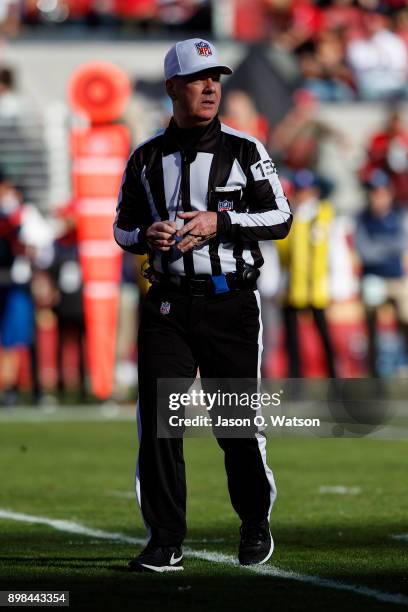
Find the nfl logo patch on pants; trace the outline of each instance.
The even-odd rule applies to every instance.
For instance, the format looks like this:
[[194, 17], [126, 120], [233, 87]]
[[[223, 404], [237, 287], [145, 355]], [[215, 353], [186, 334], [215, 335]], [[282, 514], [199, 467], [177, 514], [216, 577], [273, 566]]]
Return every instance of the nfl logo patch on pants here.
[[166, 302], [162, 302], [160, 308], [160, 313], [163, 315], [168, 315], [170, 311], [171, 306], [169, 302], [165, 301]]

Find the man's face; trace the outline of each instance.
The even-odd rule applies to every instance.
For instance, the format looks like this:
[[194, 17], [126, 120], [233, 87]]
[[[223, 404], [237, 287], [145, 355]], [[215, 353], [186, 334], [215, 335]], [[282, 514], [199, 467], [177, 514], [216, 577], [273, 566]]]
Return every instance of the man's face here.
[[181, 127], [192, 127], [209, 123], [217, 114], [221, 98], [221, 90], [220, 73], [218, 69], [210, 69], [187, 76], [176, 76], [166, 82], [167, 91], [173, 102], [174, 116], [177, 124]]

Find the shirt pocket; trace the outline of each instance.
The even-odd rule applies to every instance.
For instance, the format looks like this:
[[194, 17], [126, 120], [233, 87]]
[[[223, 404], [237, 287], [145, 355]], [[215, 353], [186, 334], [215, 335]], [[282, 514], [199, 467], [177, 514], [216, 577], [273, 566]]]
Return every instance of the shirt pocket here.
[[241, 208], [242, 191], [241, 187], [216, 187], [215, 189], [210, 191], [209, 198], [209, 210], [217, 212], [224, 212], [239, 211]]

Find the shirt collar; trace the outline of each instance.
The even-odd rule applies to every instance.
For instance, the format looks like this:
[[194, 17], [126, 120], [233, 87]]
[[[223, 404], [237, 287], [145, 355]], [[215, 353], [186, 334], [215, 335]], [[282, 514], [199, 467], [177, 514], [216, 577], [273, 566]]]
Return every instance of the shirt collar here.
[[185, 129], [179, 128], [173, 117], [171, 120], [164, 134], [163, 151], [163, 155], [168, 155], [177, 151], [214, 152], [217, 144], [218, 137], [221, 131], [221, 124], [217, 115], [209, 124], [203, 127], [196, 127]]

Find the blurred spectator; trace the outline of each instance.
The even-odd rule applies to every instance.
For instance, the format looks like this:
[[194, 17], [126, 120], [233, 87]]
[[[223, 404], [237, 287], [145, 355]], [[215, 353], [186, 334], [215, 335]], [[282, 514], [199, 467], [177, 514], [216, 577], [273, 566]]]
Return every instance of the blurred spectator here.
[[140, 25], [143, 29], [147, 26], [161, 24], [166, 26], [175, 27], [181, 26], [197, 30], [210, 29], [211, 19], [211, 0], [56, 0], [52, 2], [37, 2], [33, 0], [26, 0], [23, 21], [31, 26], [40, 26], [46, 24], [51, 24], [55, 26], [102, 28], [116, 28], [121, 25]]
[[49, 186], [51, 180], [49, 176], [50, 156], [41, 117], [43, 110], [36, 105], [31, 98], [17, 90], [15, 73], [12, 68], [0, 65], [0, 164], [18, 190], [22, 194], [24, 201], [34, 202], [40, 207], [44, 205], [44, 192]]
[[397, 14], [396, 19], [396, 32], [401, 39], [404, 43], [408, 51], [408, 6], [405, 5]]
[[57, 349], [57, 378], [58, 392], [60, 400], [65, 399], [66, 384], [64, 373], [64, 348], [69, 337], [75, 341], [79, 358], [79, 398], [82, 402], [86, 400], [85, 359], [85, 332], [82, 289], [82, 279], [79, 261], [78, 244], [76, 228], [75, 205], [70, 203], [59, 211], [59, 217], [62, 223], [60, 229], [58, 238], [54, 241], [54, 258], [50, 269], [56, 288], [56, 297], [54, 305], [54, 309], [57, 319], [58, 332]]
[[15, 85], [15, 79], [13, 70], [10, 67], [0, 66], [0, 118], [7, 120], [15, 120], [21, 117], [23, 113], [28, 110], [26, 101], [16, 92]]
[[321, 145], [327, 138], [333, 138], [342, 145], [345, 141], [341, 133], [317, 118], [318, 101], [314, 95], [304, 90], [300, 90], [294, 94], [294, 106], [272, 132], [270, 147], [272, 151], [272, 156], [292, 169], [308, 168], [316, 169], [319, 161]]
[[18, 402], [17, 386], [19, 373], [20, 359], [20, 348], [30, 349], [32, 359], [33, 387], [33, 400], [38, 400], [39, 388], [35, 357], [35, 325], [33, 301], [31, 297], [30, 284], [32, 274], [30, 262], [27, 256], [26, 250], [20, 238], [20, 234], [22, 223], [23, 209], [20, 195], [11, 183], [0, 172], [0, 341], [2, 348], [1, 371], [1, 379], [3, 390], [2, 404], [13, 405]]
[[367, 147], [367, 161], [361, 169], [360, 174], [361, 179], [365, 181], [374, 169], [382, 169], [390, 175], [394, 190], [395, 197], [398, 203], [408, 207], [408, 129], [404, 126], [401, 113], [397, 110], [392, 110], [389, 115], [384, 129], [372, 135]]
[[20, 11], [22, 3], [22, 0], [0, 0], [0, 44], [3, 36], [12, 36], [17, 34], [18, 32], [20, 21]]
[[177, 25], [184, 24], [191, 21], [198, 12], [204, 12], [209, 8], [211, 3], [207, 0], [156, 0], [157, 9], [159, 18], [165, 23], [169, 25]]
[[380, 306], [389, 301], [395, 305], [398, 325], [403, 336], [406, 348], [408, 350], [408, 278], [404, 269], [404, 256], [407, 244], [402, 211], [395, 207], [394, 194], [390, 178], [383, 170], [375, 169], [369, 176], [366, 183], [368, 203], [366, 209], [358, 216], [355, 235], [355, 245], [362, 264], [362, 293], [365, 306], [368, 332], [368, 357], [370, 373], [375, 377], [379, 377], [378, 360], [377, 316]]
[[157, 12], [157, 0], [111, 0], [110, 7], [111, 12], [121, 17], [136, 19], [146, 20], [154, 18]]
[[282, 269], [282, 282], [283, 313], [286, 336], [286, 345], [288, 356], [288, 375], [292, 378], [302, 377], [299, 325], [298, 317], [301, 311], [311, 310], [325, 353], [329, 378], [336, 378], [335, 357], [327, 323], [325, 311], [329, 304], [329, 273], [330, 249], [336, 247], [330, 237], [330, 230], [334, 214], [331, 204], [326, 200], [321, 200], [318, 179], [314, 173], [307, 169], [300, 169], [294, 173], [293, 180], [295, 192], [291, 200], [294, 217], [290, 234], [287, 238], [276, 242]]
[[348, 42], [347, 53], [347, 59], [355, 75], [358, 90], [362, 99], [371, 100], [405, 98], [407, 93], [408, 53], [403, 41], [398, 35], [391, 31], [388, 18], [379, 13], [367, 11], [363, 15], [364, 34], [362, 38], [357, 38]]
[[321, 102], [344, 102], [352, 100], [355, 96], [352, 86], [352, 76], [344, 61], [344, 54], [341, 39], [337, 33], [327, 31], [321, 34], [318, 39], [313, 51], [307, 51], [300, 54], [300, 67], [303, 79], [301, 87], [309, 91]]
[[355, 82], [359, 97], [369, 100], [403, 98], [407, 97], [408, 41], [408, 9], [405, 1], [388, 2], [371, 0], [331, 0], [316, 2], [309, 0], [263, 0], [265, 19], [269, 19], [270, 38], [275, 47], [299, 59], [299, 66], [303, 79], [302, 86], [310, 91], [320, 100], [326, 102], [348, 101], [355, 96]]
[[311, 0], [284, 1], [276, 0], [265, 0], [266, 10], [269, 11], [272, 38], [276, 45], [284, 49], [288, 52], [294, 52], [299, 48], [315, 38], [317, 34], [321, 31], [323, 24], [323, 11], [317, 4]]
[[255, 105], [247, 93], [241, 90], [232, 90], [225, 96], [224, 107], [224, 112], [222, 117], [222, 121], [231, 127], [240, 131], [244, 131], [257, 138], [263, 143], [267, 144], [269, 133], [269, 124], [266, 117], [258, 113]]
[[354, 0], [333, 0], [328, 2], [324, 12], [324, 29], [344, 34], [346, 39], [357, 35], [361, 35], [363, 28], [363, 18], [361, 9]]

